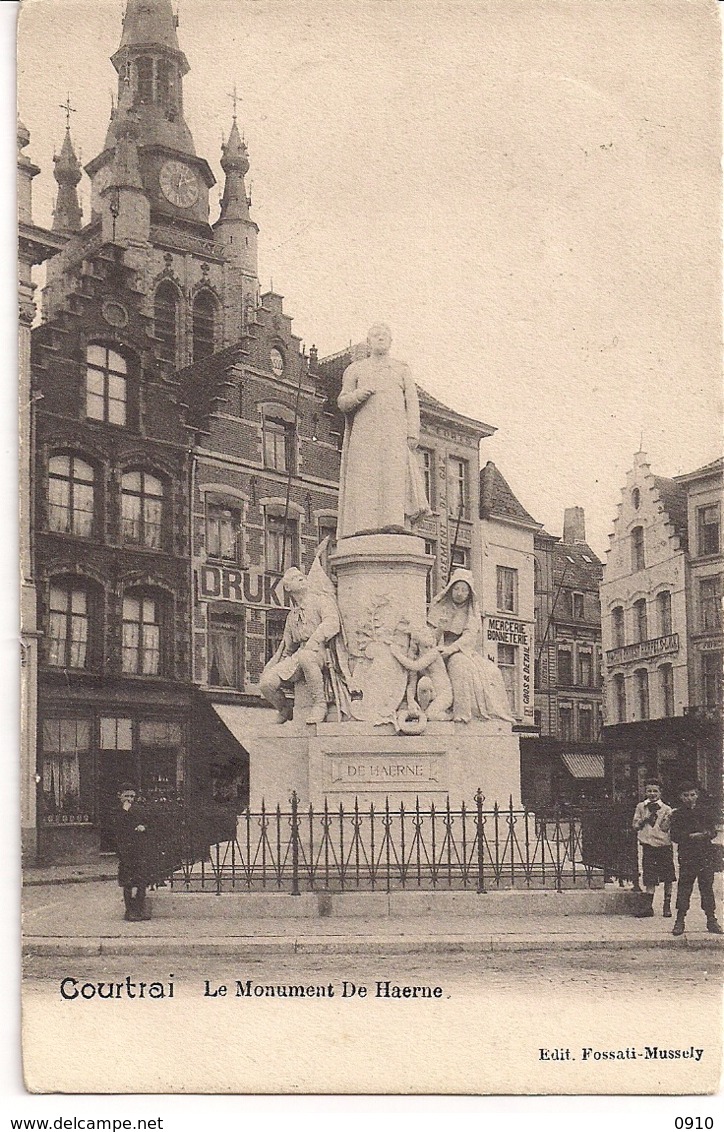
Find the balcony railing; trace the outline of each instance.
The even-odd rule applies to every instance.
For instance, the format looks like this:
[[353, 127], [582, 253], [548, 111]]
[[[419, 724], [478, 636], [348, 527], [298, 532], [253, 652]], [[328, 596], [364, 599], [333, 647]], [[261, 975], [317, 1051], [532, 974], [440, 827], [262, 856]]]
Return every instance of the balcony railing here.
[[674, 633], [659, 637], [612, 649], [606, 651], [606, 660], [608, 665], [612, 666], [655, 657], [666, 654], [678, 652], [679, 646], [679, 633]]

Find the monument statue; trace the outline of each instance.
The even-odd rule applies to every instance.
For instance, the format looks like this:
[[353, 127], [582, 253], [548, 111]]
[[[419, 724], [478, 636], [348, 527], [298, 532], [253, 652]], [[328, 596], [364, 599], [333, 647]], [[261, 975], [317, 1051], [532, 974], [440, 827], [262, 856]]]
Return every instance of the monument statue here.
[[324, 671], [327, 664], [327, 646], [340, 632], [340, 617], [335, 599], [325, 586], [314, 586], [314, 573], [316, 565], [324, 573], [316, 558], [308, 579], [296, 566], [286, 570], [281, 583], [292, 600], [292, 607], [287, 617], [282, 642], [261, 673], [260, 686], [262, 694], [278, 711], [278, 722], [285, 723], [293, 714], [282, 687], [305, 680], [311, 701], [311, 709], [306, 721], [311, 724], [324, 722], [327, 712], [328, 702], [324, 682]]
[[432, 599], [428, 613], [428, 623], [436, 629], [439, 650], [446, 663], [453, 691], [453, 720], [468, 723], [472, 719], [499, 719], [513, 722], [506, 690], [500, 669], [482, 653], [482, 625], [480, 609], [474, 586], [472, 572], [464, 569], [456, 569], [444, 589]]
[[420, 414], [417, 390], [407, 365], [389, 357], [391, 335], [387, 325], [374, 325], [367, 334], [370, 357], [352, 363], [344, 372], [338, 406], [346, 418], [341, 464], [337, 536], [341, 538], [362, 533], [383, 532], [397, 533], [409, 530], [412, 522], [430, 511], [421, 470], [416, 455], [420, 430]]
[[430, 626], [412, 626], [410, 630], [410, 646], [412, 655], [404, 652], [393, 643], [390, 647], [391, 655], [411, 674], [408, 686], [408, 698], [413, 698], [430, 721], [440, 721], [449, 719], [453, 701], [453, 690], [444, 660], [439, 649], [436, 645], [436, 634]]

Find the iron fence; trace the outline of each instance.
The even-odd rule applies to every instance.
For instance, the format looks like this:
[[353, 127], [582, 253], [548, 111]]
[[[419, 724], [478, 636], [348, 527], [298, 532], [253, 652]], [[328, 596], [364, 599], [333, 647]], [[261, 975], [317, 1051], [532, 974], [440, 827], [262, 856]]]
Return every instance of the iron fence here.
[[504, 888], [555, 889], [601, 887], [607, 879], [637, 880], [635, 837], [631, 828], [619, 830], [605, 811], [590, 809], [575, 812], [561, 808], [542, 814], [510, 806], [486, 808], [484, 796], [479, 791], [471, 805], [397, 804], [362, 805], [356, 797], [346, 806], [302, 807], [293, 793], [288, 808], [263, 806], [257, 811], [246, 810], [237, 817], [235, 837], [212, 844], [204, 860], [190, 853], [169, 879], [175, 892], [286, 892], [294, 896], [306, 891], [466, 890], [481, 893]]

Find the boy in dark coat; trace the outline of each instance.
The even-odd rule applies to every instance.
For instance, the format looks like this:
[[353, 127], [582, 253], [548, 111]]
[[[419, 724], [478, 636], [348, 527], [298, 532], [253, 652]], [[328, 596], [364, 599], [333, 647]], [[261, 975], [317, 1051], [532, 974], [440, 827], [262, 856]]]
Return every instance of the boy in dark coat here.
[[149, 832], [143, 817], [136, 804], [137, 791], [132, 784], [124, 783], [118, 793], [119, 807], [115, 821], [116, 850], [119, 858], [118, 883], [123, 889], [126, 920], [136, 922], [150, 919], [151, 915], [146, 899], [146, 887], [149, 882], [148, 873], [148, 848]]
[[717, 816], [712, 807], [701, 799], [698, 787], [693, 783], [684, 783], [680, 789], [681, 806], [672, 813], [670, 820], [670, 832], [672, 841], [678, 844], [679, 874], [676, 905], [677, 915], [672, 935], [681, 936], [685, 929], [685, 916], [688, 911], [694, 883], [698, 882], [702, 910], [706, 913], [708, 931], [718, 935], [723, 933], [715, 915], [715, 900], [713, 888], [715, 851], [712, 841], [716, 834]]

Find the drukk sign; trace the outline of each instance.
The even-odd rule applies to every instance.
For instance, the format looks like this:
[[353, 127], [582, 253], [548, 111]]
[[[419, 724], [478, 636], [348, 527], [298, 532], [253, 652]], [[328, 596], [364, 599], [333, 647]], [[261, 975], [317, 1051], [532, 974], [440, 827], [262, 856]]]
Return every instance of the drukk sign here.
[[197, 592], [198, 599], [202, 601], [223, 601], [252, 606], [261, 606], [281, 608], [285, 607], [285, 597], [280, 577], [267, 575], [260, 572], [212, 565], [205, 565], [196, 570]]

